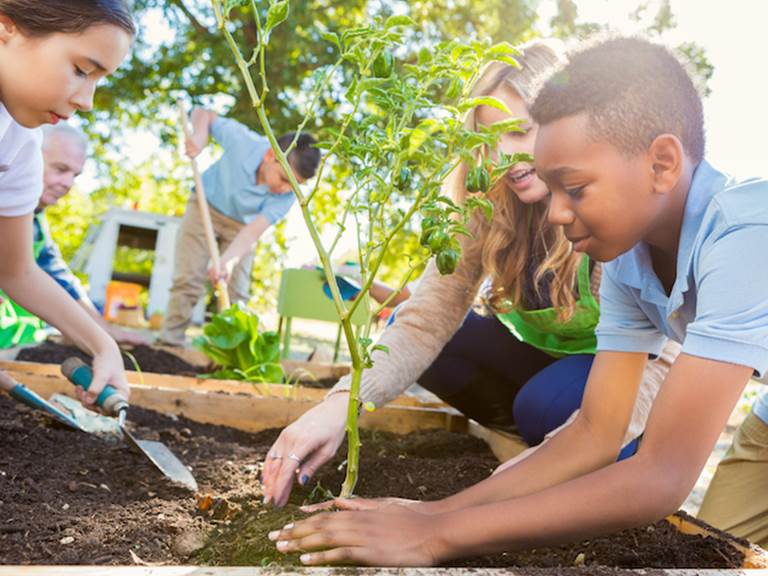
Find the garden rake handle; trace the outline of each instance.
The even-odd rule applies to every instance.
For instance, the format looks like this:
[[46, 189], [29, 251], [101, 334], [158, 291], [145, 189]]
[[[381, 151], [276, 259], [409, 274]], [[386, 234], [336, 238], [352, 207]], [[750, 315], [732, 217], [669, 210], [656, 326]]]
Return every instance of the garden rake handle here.
[[[201, 215], [210, 258], [213, 266], [217, 271], [220, 269], [220, 255], [216, 241], [208, 205], [200, 173], [195, 158], [190, 158], [195, 186], [197, 202]], [[230, 304], [227, 284], [225, 280], [217, 280], [215, 288], [217, 293], [218, 307], [220, 311], [229, 308]], [[177, 103], [180, 121], [185, 137], [188, 140], [191, 136], [186, 109], [182, 101], [178, 99]]]

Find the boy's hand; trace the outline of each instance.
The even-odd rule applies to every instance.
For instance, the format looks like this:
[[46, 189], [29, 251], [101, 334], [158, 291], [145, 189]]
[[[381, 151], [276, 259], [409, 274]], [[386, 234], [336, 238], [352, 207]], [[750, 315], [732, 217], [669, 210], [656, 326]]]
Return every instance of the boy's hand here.
[[193, 158], [197, 157], [202, 151], [205, 147], [207, 143], [207, 136], [204, 138], [197, 134], [193, 134], [186, 140], [185, 145], [185, 151], [188, 157]]
[[208, 270], [208, 276], [209, 280], [214, 286], [220, 281], [228, 282], [231, 275], [231, 267], [226, 263], [222, 261], [219, 265], [218, 270], [213, 263], [210, 264]]

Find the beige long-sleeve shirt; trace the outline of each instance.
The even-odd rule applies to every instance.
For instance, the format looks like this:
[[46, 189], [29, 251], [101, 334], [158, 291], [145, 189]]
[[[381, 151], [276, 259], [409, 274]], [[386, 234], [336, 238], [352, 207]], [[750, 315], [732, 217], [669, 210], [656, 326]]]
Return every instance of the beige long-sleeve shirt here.
[[[433, 362], [461, 325], [477, 294], [484, 277], [480, 258], [462, 258], [453, 275], [439, 275], [433, 260], [429, 263], [413, 295], [398, 309], [397, 320], [385, 330], [378, 343], [388, 347], [388, 352], [377, 350], [371, 355], [375, 366], [364, 371], [361, 384], [360, 399], [380, 407], [404, 392]], [[632, 418], [625, 439], [625, 444], [642, 433], [654, 398], [670, 367], [680, 350], [680, 346], [670, 340], [658, 359], [647, 362], [644, 379], [639, 391]], [[478, 243], [484, 242], [484, 234], [464, 241], [463, 254], [478, 253]], [[591, 290], [597, 298], [602, 267], [595, 265], [591, 277]], [[351, 377], [345, 375], [328, 394], [350, 390]]]

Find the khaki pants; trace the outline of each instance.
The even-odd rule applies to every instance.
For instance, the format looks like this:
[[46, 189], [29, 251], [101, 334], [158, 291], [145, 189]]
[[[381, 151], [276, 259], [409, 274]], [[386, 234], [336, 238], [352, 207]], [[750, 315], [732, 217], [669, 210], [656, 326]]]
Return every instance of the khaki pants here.
[[768, 546], [768, 425], [751, 412], [736, 432], [732, 445], [719, 465], [703, 501], [698, 517], [716, 527], [749, 540], [763, 547]]
[[[196, 197], [191, 195], [177, 236], [173, 280], [163, 333], [160, 338], [168, 343], [184, 344], [186, 330], [190, 323], [193, 309], [206, 290], [207, 274], [210, 259], [202, 220]], [[252, 250], [238, 261], [234, 268], [228, 284], [230, 299], [233, 303], [239, 301], [246, 303], [249, 298], [254, 251]], [[222, 214], [209, 205], [209, 209], [216, 239], [222, 253], [245, 225]]]

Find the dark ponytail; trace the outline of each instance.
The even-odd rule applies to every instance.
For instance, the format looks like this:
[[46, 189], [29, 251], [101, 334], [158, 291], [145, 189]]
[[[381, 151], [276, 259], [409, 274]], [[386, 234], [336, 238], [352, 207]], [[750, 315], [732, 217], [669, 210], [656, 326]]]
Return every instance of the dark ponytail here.
[[0, 0], [0, 13], [9, 17], [24, 34], [31, 36], [44, 36], [56, 33], [64, 33], [77, 34], [94, 25], [110, 24], [121, 28], [132, 36], [136, 34], [135, 24], [125, 0]]

